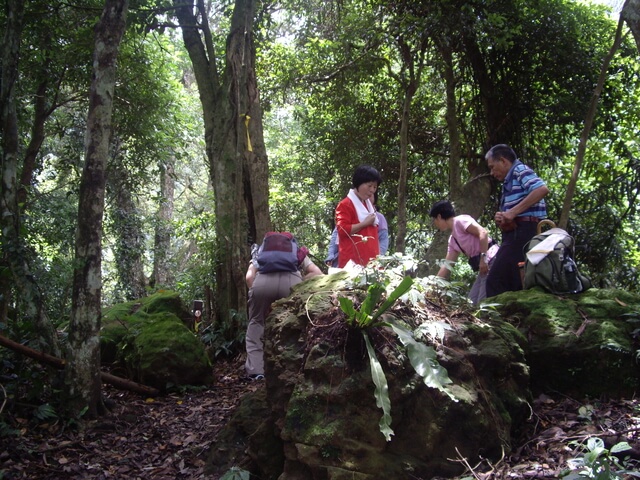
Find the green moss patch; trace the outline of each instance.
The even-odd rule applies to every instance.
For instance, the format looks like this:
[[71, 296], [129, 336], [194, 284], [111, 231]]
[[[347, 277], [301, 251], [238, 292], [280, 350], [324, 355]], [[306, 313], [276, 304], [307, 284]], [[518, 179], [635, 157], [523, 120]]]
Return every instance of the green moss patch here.
[[203, 344], [195, 334], [188, 329], [185, 322], [191, 316], [176, 292], [162, 291], [138, 301], [119, 304], [104, 310], [101, 334], [101, 346], [102, 362], [112, 365], [115, 374], [162, 390], [185, 385], [201, 385], [210, 383], [212, 379], [211, 365]]
[[640, 374], [637, 364], [637, 356], [640, 346], [637, 332], [640, 315], [640, 296], [619, 290], [591, 289], [581, 294], [561, 296], [549, 294], [538, 288], [519, 292], [509, 292], [495, 298], [500, 305], [498, 312], [527, 338], [526, 357], [531, 369], [531, 382], [533, 391], [545, 391], [554, 390], [573, 395], [589, 396], [610, 395], [614, 396], [632, 393], [640, 387]]

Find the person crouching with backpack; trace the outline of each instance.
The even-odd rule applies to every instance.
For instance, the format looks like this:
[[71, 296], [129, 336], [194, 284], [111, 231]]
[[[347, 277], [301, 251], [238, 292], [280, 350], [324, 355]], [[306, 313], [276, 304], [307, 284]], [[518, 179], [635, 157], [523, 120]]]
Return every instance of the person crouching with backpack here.
[[430, 212], [435, 227], [442, 231], [451, 231], [448, 243], [446, 262], [440, 269], [437, 275], [448, 280], [451, 268], [450, 264], [456, 262], [460, 252], [468, 257], [470, 266], [478, 275], [468, 295], [469, 299], [475, 304], [480, 303], [486, 296], [486, 281], [490, 266], [497, 252], [499, 247], [489, 236], [485, 228], [479, 225], [473, 217], [465, 214], [456, 216], [453, 205], [448, 201], [443, 200], [435, 203]]
[[252, 258], [246, 274], [246, 282], [249, 289], [248, 296], [248, 314], [249, 320], [245, 341], [247, 356], [245, 367], [247, 378], [251, 380], [259, 380], [264, 379], [264, 369], [263, 346], [264, 322], [271, 309], [272, 303], [279, 299], [289, 296], [293, 286], [309, 278], [323, 274], [321, 270], [314, 264], [308, 256], [308, 249], [304, 247], [298, 247], [296, 239], [288, 232], [267, 232], [261, 246], [254, 245], [252, 249]]

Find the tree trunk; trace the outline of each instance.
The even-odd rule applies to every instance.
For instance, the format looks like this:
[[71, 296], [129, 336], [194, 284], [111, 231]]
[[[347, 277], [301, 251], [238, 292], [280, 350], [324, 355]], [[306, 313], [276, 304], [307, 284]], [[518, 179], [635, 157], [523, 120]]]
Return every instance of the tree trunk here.
[[[59, 369], [65, 369], [65, 361], [57, 357], [38, 351], [9, 339], [0, 334], [0, 346], [8, 348], [16, 352], [34, 359], [40, 363], [46, 365]], [[141, 384], [131, 380], [119, 377], [106, 372], [99, 372], [102, 382], [112, 385], [122, 390], [126, 390], [151, 396], [155, 396], [160, 393], [156, 388]]]
[[206, 147], [215, 198], [216, 234], [219, 255], [216, 270], [217, 318], [228, 319], [230, 310], [245, 311], [247, 296], [244, 276], [249, 255], [249, 241], [258, 241], [271, 226], [268, 209], [268, 181], [267, 159], [262, 134], [262, 119], [255, 75], [255, 52], [253, 36], [253, 26], [256, 4], [256, 0], [236, 0], [227, 42], [226, 62], [222, 75], [218, 71], [211, 32], [208, 25], [203, 0], [197, 0], [197, 16], [192, 2], [187, 6], [179, 0], [174, 0], [179, 23], [182, 28], [184, 42], [192, 62], [203, 109]]
[[626, 0], [621, 11], [621, 17], [628, 25], [634, 37], [639, 53], [640, 51], [640, 0]]
[[52, 111], [46, 107], [48, 81], [46, 68], [43, 68], [42, 74], [43, 78], [38, 86], [34, 101], [34, 116], [31, 133], [31, 138], [25, 154], [20, 180], [20, 188], [18, 196], [19, 203], [25, 203], [27, 198], [27, 190], [33, 183], [33, 178], [36, 167], [37, 155], [44, 140], [45, 136], [45, 123]]
[[617, 29], [613, 44], [603, 62], [598, 80], [592, 96], [581, 135], [576, 156], [576, 159], [563, 204], [560, 219], [557, 227], [567, 230], [570, 210], [578, 179], [584, 159], [588, 139], [597, 110], [598, 103], [607, 75], [607, 70], [612, 59], [620, 45], [622, 37], [622, 29], [624, 21], [622, 15], [619, 20]]
[[[402, 107], [399, 139], [400, 145], [399, 173], [398, 182], [398, 202], [397, 225], [395, 244], [395, 251], [404, 253], [407, 229], [407, 211], [408, 157], [410, 113], [411, 107], [415, 94], [420, 86], [427, 45], [426, 37], [420, 38], [419, 47], [414, 51], [401, 35], [397, 40], [398, 48], [403, 66], [403, 72], [398, 75], [394, 75], [404, 91], [403, 103]], [[408, 78], [404, 80], [403, 75], [405, 71]]]
[[442, 74], [445, 83], [446, 101], [445, 119], [449, 137], [450, 150], [448, 163], [449, 167], [449, 187], [450, 197], [454, 202], [461, 197], [462, 191], [462, 183], [460, 166], [462, 149], [458, 124], [458, 114], [456, 106], [456, 96], [455, 94], [456, 82], [454, 70], [452, 48], [448, 45], [441, 45], [439, 49], [443, 59]]
[[95, 44], [92, 81], [90, 93], [85, 146], [85, 163], [80, 184], [78, 224], [76, 238], [76, 267], [74, 272], [72, 313], [69, 329], [69, 349], [65, 374], [65, 392], [69, 414], [77, 416], [86, 409], [86, 417], [95, 418], [102, 411], [101, 396], [99, 334], [101, 319], [101, 247], [107, 163], [116, 75], [116, 63], [119, 46], [125, 30], [128, 0], [106, 0], [104, 10], [95, 30]]
[[174, 174], [175, 156], [171, 155], [168, 161], [161, 166], [160, 181], [160, 202], [156, 218], [154, 246], [154, 264], [152, 280], [153, 284], [158, 288], [164, 287], [173, 283], [168, 263], [171, 245], [171, 222], [173, 218], [175, 182]]
[[[60, 352], [55, 329], [45, 311], [43, 298], [35, 281], [29, 270], [23, 241], [20, 236], [21, 226], [21, 215], [18, 197], [18, 156], [19, 144], [16, 109], [14, 98], [14, 87], [18, 74], [19, 47], [23, 23], [24, 3], [20, 0], [8, 0], [6, 7], [6, 24], [2, 47], [2, 76], [0, 90], [0, 99], [2, 138], [2, 181], [0, 197], [0, 212], [2, 232], [3, 263], [9, 266], [17, 293], [16, 297], [24, 306], [25, 320], [33, 323], [39, 335], [38, 342], [43, 351], [56, 355]], [[10, 285], [4, 283], [3, 293], [7, 299], [11, 297]]]
[[412, 79], [409, 86], [406, 88], [401, 116], [400, 135], [400, 153], [399, 166], [398, 189], [398, 201], [397, 224], [395, 247], [396, 252], [404, 253], [406, 239], [407, 227], [407, 195], [408, 173], [408, 135], [411, 104], [419, 82]]
[[141, 225], [142, 221], [135, 200], [131, 191], [131, 182], [126, 168], [115, 160], [114, 167], [109, 169], [108, 188], [114, 200], [112, 213], [114, 230], [116, 235], [115, 246], [116, 267], [118, 274], [119, 284], [124, 296], [124, 301], [130, 301], [144, 297], [146, 293], [146, 281], [144, 273], [144, 254], [145, 250], [144, 237]]
[[[462, 160], [462, 148], [459, 133], [457, 103], [455, 89], [457, 83], [454, 69], [452, 49], [447, 45], [439, 44], [439, 50], [443, 58], [442, 74], [445, 85], [446, 99], [446, 110], [445, 114], [450, 144], [449, 167], [449, 183], [450, 199], [456, 208], [456, 214], [468, 214], [477, 219], [482, 214], [491, 192], [491, 185], [483, 162], [474, 164], [470, 159], [470, 169], [471, 178], [463, 184], [463, 171], [460, 167]], [[427, 249], [426, 258], [429, 265], [428, 273], [436, 274], [439, 268], [434, 260], [446, 258], [448, 244], [449, 232], [438, 232], [434, 234], [434, 239]]]

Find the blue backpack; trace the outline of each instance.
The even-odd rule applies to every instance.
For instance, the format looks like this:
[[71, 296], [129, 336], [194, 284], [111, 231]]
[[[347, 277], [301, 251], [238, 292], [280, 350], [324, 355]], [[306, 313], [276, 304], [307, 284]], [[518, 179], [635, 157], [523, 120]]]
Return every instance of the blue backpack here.
[[299, 267], [298, 254], [298, 245], [296, 240], [289, 232], [267, 232], [257, 254], [258, 270], [261, 273], [288, 272], [293, 272], [297, 271]]

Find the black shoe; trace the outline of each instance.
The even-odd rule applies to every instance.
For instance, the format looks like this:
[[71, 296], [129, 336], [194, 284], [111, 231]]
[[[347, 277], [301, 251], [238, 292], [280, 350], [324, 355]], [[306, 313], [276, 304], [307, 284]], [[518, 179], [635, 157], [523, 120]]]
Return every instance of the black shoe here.
[[252, 374], [247, 376], [247, 378], [251, 381], [257, 381], [264, 380], [265, 377], [264, 374]]

